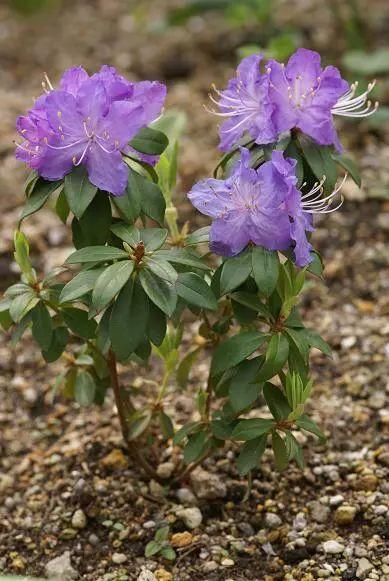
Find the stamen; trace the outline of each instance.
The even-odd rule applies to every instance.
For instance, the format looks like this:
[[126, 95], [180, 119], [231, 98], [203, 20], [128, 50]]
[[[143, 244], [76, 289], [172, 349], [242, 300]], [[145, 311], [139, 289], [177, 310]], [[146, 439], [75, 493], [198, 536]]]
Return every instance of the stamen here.
[[49, 78], [48, 77], [47, 73], [45, 71], [44, 76], [44, 78], [47, 84], [50, 89], [50, 90], [54, 90], [54, 88]]
[[367, 90], [357, 97], [354, 97], [358, 84], [356, 81], [350, 88], [338, 101], [332, 109], [332, 114], [347, 117], [361, 118], [370, 116], [375, 113], [379, 105], [376, 101], [373, 106], [371, 101], [367, 99], [369, 94], [373, 89], [377, 81], [375, 80], [368, 84]]
[[74, 161], [77, 159], [74, 157], [73, 158], [73, 162], [75, 166], [79, 166], [82, 162], [90, 146], [90, 142], [88, 141], [80, 158], [78, 161]]
[[85, 142], [85, 138], [81, 139], [70, 144], [69, 144], [62, 146], [55, 146], [48, 143], [48, 140], [46, 136], [44, 139], [45, 144], [51, 149], [58, 150], [64, 150], [72, 147], [79, 144], [80, 143]]

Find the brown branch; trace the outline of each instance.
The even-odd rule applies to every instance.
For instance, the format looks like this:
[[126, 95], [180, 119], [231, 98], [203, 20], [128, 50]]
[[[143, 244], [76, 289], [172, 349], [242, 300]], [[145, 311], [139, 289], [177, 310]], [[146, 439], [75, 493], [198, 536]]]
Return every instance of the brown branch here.
[[111, 377], [112, 388], [113, 388], [122, 434], [130, 455], [143, 469], [146, 474], [160, 483], [161, 480], [155, 470], [143, 456], [135, 443], [130, 440], [126, 413], [136, 411], [128, 395], [123, 398], [122, 390], [119, 383], [117, 371], [116, 358], [112, 350], [110, 350], [107, 361]]

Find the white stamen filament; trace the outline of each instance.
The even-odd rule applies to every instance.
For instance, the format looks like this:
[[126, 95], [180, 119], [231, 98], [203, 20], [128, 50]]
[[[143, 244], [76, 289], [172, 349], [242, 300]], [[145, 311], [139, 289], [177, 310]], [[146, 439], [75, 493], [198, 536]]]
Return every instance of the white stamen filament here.
[[373, 104], [368, 98], [369, 93], [372, 91], [376, 83], [375, 79], [373, 82], [369, 83], [367, 90], [358, 96], [354, 97], [358, 84], [356, 81], [350, 88], [338, 101], [332, 109], [332, 114], [340, 116], [359, 118], [371, 116], [378, 108], [379, 104], [377, 101]]
[[[318, 183], [314, 184], [313, 188], [308, 193], [301, 197], [301, 204], [302, 208], [305, 213], [314, 214], [318, 213], [323, 214], [334, 212], [342, 206], [344, 199], [342, 195], [340, 197], [340, 202], [336, 207], [332, 207], [333, 202], [343, 186], [347, 178], [348, 174], [346, 173], [341, 183], [337, 185], [333, 192], [323, 198], [321, 196], [323, 192], [322, 184], [324, 183], [325, 177]], [[315, 195], [318, 191], [319, 195]]]

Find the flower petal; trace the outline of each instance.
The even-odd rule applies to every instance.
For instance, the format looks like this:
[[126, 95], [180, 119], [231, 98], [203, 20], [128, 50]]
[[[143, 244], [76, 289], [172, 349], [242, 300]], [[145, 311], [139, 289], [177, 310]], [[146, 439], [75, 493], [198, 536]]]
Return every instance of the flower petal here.
[[101, 190], [105, 190], [114, 195], [119, 196], [123, 194], [127, 185], [129, 172], [128, 167], [124, 162], [122, 158], [121, 153], [117, 150], [111, 153], [107, 153], [100, 148], [97, 143], [93, 143], [88, 152], [86, 164], [90, 181]]
[[195, 185], [188, 194], [188, 197], [191, 202], [200, 212], [213, 218], [219, 218], [225, 212], [233, 208], [233, 204], [230, 195], [230, 189], [225, 181], [213, 179], [205, 179], [207, 180], [202, 180]]
[[82, 66], [78, 66], [67, 69], [64, 73], [60, 81], [60, 89], [70, 93], [74, 96], [76, 96], [78, 91], [83, 83], [89, 78], [88, 74]]
[[211, 251], [223, 256], [234, 256], [243, 250], [250, 241], [249, 232], [247, 226], [247, 215], [236, 212], [232, 212], [224, 219], [217, 219], [213, 221], [210, 231], [210, 247]]

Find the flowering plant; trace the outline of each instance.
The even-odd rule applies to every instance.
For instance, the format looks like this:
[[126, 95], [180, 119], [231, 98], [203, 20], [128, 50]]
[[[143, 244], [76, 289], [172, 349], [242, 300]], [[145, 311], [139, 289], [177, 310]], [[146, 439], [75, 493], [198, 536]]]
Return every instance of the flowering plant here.
[[[44, 93], [16, 124], [23, 142], [17, 144], [15, 156], [33, 169], [26, 183], [26, 202], [21, 217], [21, 222], [56, 196], [55, 211], [65, 224], [70, 219], [75, 250], [61, 267], [39, 279], [30, 259], [28, 242], [19, 228], [15, 234], [15, 259], [21, 269], [21, 281], [9, 288], [0, 304], [0, 324], [17, 342], [29, 327], [47, 363], [63, 357], [64, 367], [54, 386], [83, 406], [103, 403], [107, 389], [112, 387], [124, 439], [130, 454], [154, 480], [181, 479], [227, 441], [242, 443], [236, 467], [243, 476], [256, 469], [270, 440], [278, 470], [284, 469], [291, 459], [304, 466], [303, 453], [295, 432], [302, 430], [323, 439], [324, 435], [304, 409], [314, 385], [309, 372], [310, 349], [317, 348], [330, 356], [330, 348], [317, 332], [304, 326], [297, 304], [307, 276], [323, 277], [323, 262], [311, 243], [315, 214], [335, 211], [342, 203], [338, 178], [339, 168], [346, 170], [358, 185], [359, 177], [353, 162], [342, 154], [334, 123], [334, 115], [364, 116], [376, 109], [366, 102], [373, 83], [359, 97], [334, 67], [321, 68], [319, 54], [300, 48], [285, 66], [272, 60], [262, 68], [259, 54], [244, 59], [225, 91], [216, 91], [220, 100], [211, 97], [226, 120], [220, 128], [220, 149], [225, 152], [212, 178], [199, 181], [187, 195], [195, 208], [212, 219], [212, 225], [190, 233], [187, 223], [180, 230], [171, 194], [177, 180], [177, 119], [161, 115], [166, 92], [165, 86], [157, 82], [130, 83], [107, 65], [91, 77], [80, 66], [66, 71], [56, 90], [46, 78]], [[200, 356], [210, 356], [207, 385], [198, 387], [196, 416], [183, 426], [176, 426], [167, 412], [164, 399], [167, 390], [186, 387], [192, 366]], [[134, 400], [134, 388], [120, 384], [117, 362], [130, 367], [147, 364], [153, 353], [164, 363], [161, 383], [149, 382], [151, 389], [144, 406]], [[188, 310], [201, 320], [195, 342], [183, 353], [182, 336]], [[171, 469], [151, 465], [165, 441], [173, 441]], [[269, 412], [259, 418], [256, 409], [265, 402]]]

